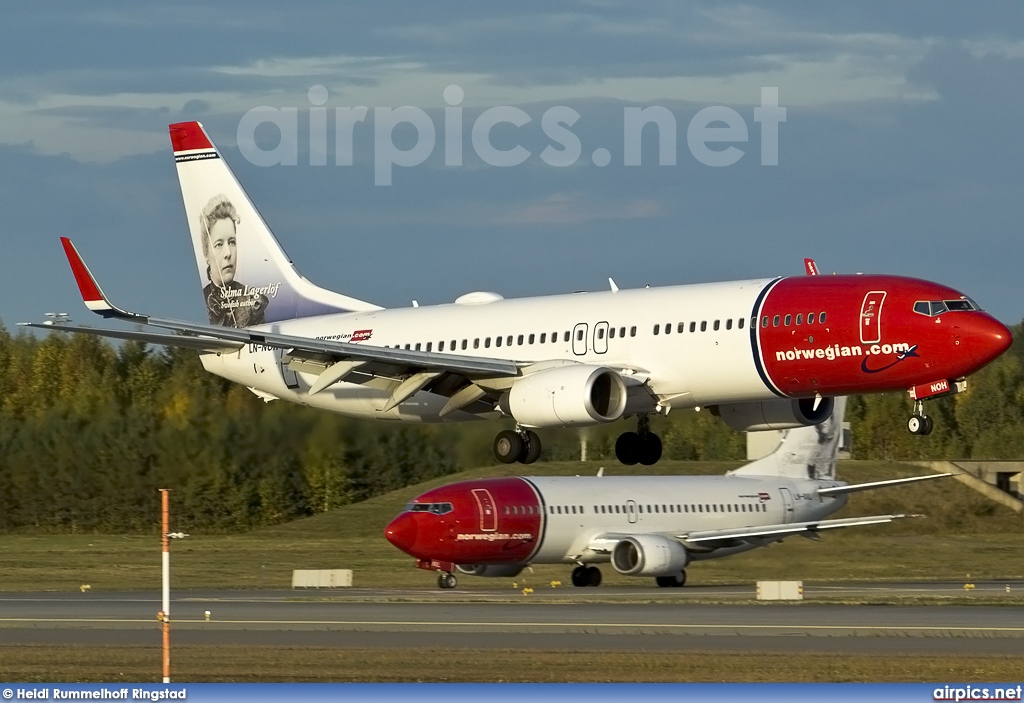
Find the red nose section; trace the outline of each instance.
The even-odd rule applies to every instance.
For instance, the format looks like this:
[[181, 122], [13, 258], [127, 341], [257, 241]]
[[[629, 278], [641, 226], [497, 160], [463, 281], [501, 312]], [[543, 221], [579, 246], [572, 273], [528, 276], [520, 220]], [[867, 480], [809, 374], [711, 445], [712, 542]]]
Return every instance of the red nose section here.
[[388, 541], [398, 548], [407, 553], [412, 555], [417, 535], [417, 527], [415, 517], [410, 513], [402, 513], [389, 524], [385, 530], [385, 536]]
[[991, 362], [1005, 352], [1012, 343], [1012, 333], [1007, 327], [994, 318], [986, 314], [973, 315], [971, 320], [965, 326], [970, 353], [979, 368]]

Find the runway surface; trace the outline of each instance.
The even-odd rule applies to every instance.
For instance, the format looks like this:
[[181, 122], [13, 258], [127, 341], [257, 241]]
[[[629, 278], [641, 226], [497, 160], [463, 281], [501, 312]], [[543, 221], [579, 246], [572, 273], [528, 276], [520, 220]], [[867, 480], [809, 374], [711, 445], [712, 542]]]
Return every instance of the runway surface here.
[[[179, 644], [234, 644], [288, 646], [526, 648], [535, 649], [768, 651], [1017, 654], [1024, 649], [1024, 606], [854, 605], [814, 604], [814, 598], [870, 599], [881, 594], [963, 595], [965, 584], [892, 584], [807, 586], [805, 602], [798, 604], [750, 603], [753, 587], [689, 587], [682, 589], [552, 589], [524, 596], [517, 591], [473, 590], [438, 591], [396, 590], [179, 592], [172, 595], [172, 640]], [[0, 593], [0, 645], [36, 644], [159, 645], [157, 612], [161, 608], [159, 593]], [[973, 583], [972, 596], [1022, 592], [1024, 582]], [[693, 600], [734, 598], [745, 603], [706, 605]]]

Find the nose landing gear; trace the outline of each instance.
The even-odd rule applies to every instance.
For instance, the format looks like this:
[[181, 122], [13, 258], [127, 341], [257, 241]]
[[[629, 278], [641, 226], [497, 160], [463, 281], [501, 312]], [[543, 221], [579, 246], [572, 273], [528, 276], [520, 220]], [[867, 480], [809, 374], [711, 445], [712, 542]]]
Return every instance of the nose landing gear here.
[[915, 402], [914, 412], [907, 422], [908, 429], [912, 434], [923, 435], [927, 435], [931, 433], [933, 428], [933, 423], [932, 419], [923, 413], [923, 402], [919, 400]]
[[649, 418], [645, 414], [639, 418], [637, 432], [626, 432], [621, 434], [616, 442], [615, 450], [617, 459], [625, 465], [634, 465], [638, 463], [647, 466], [655, 464], [660, 460], [662, 453], [662, 444], [660, 438], [649, 429]]
[[517, 430], [505, 430], [498, 433], [494, 441], [493, 448], [495, 456], [499, 462], [506, 464], [518, 462], [525, 464], [535, 463], [539, 459], [541, 452], [541, 442], [539, 437], [535, 432], [517, 427]]
[[442, 572], [438, 574], [437, 582], [440, 589], [453, 589], [457, 586], [458, 580], [451, 572]]

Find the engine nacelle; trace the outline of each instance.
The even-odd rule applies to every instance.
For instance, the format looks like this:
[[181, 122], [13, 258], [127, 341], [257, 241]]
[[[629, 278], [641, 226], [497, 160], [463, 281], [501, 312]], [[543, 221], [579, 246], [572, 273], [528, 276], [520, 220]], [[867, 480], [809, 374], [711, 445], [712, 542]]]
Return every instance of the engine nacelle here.
[[470, 564], [464, 565], [460, 564], [455, 567], [459, 572], [476, 576], [487, 577], [516, 577], [523, 569], [524, 565], [476, 565]]
[[620, 375], [611, 369], [587, 365], [575, 364], [539, 371], [517, 380], [503, 400], [502, 407], [522, 425], [529, 427], [546, 427], [576, 425], [590, 425], [610, 422], [619, 419], [625, 410], [627, 393], [625, 385]]
[[751, 403], [721, 404], [712, 408], [712, 412], [717, 415], [732, 428], [741, 431], [783, 430], [820, 424], [831, 417], [834, 406], [834, 398], [822, 398], [814, 409], [815, 399], [788, 400], [783, 399]]
[[689, 564], [689, 555], [684, 546], [674, 539], [657, 535], [638, 535], [625, 538], [616, 544], [611, 554], [611, 563], [620, 574], [632, 576], [669, 576], [678, 574]]

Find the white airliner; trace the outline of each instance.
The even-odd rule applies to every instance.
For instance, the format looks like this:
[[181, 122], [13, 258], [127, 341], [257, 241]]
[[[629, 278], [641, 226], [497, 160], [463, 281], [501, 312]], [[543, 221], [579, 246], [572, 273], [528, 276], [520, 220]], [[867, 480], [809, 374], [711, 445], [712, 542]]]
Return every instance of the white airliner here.
[[281, 399], [351, 416], [410, 422], [457, 421], [511, 417], [517, 428], [498, 433], [493, 446], [499, 461], [531, 463], [541, 454], [537, 429], [605, 423], [636, 417], [638, 430], [620, 435], [615, 452], [624, 464], [653, 464], [661, 457], [661, 443], [648, 421], [673, 409], [707, 407], [740, 431], [815, 425], [830, 416], [833, 395], [909, 389], [916, 405], [907, 426], [922, 435], [931, 429], [921, 401], [963, 390], [966, 376], [998, 357], [1012, 342], [1009, 330], [956, 290], [922, 280], [890, 276], [807, 276], [624, 290], [506, 300], [494, 292], [470, 292], [450, 304], [390, 310], [318, 287], [300, 276], [198, 122], [170, 125], [177, 171], [209, 319], [205, 325], [129, 312], [109, 302], [69, 239], [61, 239], [85, 302], [97, 314], [174, 332], [100, 329], [55, 322], [26, 325], [197, 349], [206, 370], [243, 385], [267, 401]]
[[598, 586], [602, 574], [595, 564], [608, 562], [622, 575], [655, 577], [658, 586], [682, 586], [687, 578], [685, 568], [692, 561], [723, 557], [762, 547], [796, 534], [815, 539], [824, 530], [891, 522], [907, 514], [825, 519], [845, 505], [848, 493], [950, 476], [939, 474], [853, 485], [835, 480], [835, 463], [840, 442], [845, 398], [837, 398], [832, 418], [816, 426], [789, 430], [773, 453], [722, 476], [645, 476], [507, 477], [464, 481], [436, 488], [414, 499], [384, 530], [387, 540], [415, 558], [418, 567], [439, 572], [438, 583], [443, 589], [457, 586], [456, 572], [492, 577], [515, 576], [529, 564], [578, 564], [571, 574], [574, 586]]

